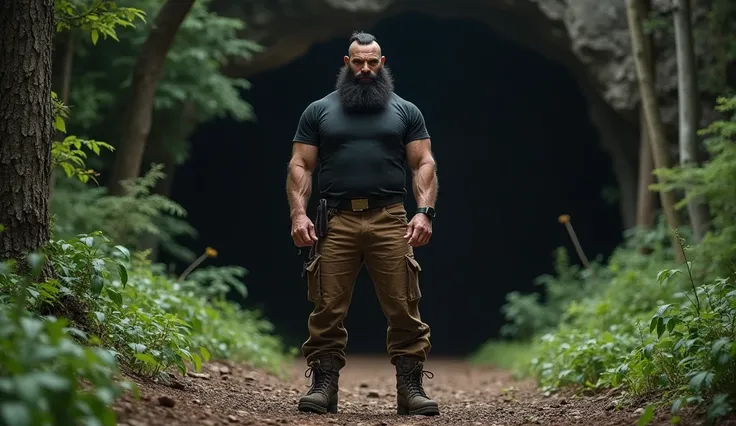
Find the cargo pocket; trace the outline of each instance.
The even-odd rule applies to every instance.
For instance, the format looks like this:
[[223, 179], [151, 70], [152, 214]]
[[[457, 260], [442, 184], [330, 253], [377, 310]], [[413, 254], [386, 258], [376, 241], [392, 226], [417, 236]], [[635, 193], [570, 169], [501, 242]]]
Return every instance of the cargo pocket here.
[[412, 301], [420, 299], [422, 296], [419, 283], [419, 276], [421, 271], [421, 267], [414, 257], [408, 254], [405, 257], [407, 261], [407, 300]]
[[320, 298], [321, 288], [320, 254], [315, 254], [314, 259], [306, 266], [307, 288], [307, 296], [308, 300], [315, 303], [319, 301]]

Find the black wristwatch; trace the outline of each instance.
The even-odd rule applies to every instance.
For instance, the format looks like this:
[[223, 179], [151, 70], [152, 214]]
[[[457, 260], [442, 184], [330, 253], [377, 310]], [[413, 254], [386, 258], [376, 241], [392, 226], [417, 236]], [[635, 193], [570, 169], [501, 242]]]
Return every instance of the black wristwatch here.
[[417, 208], [416, 212], [417, 214], [422, 213], [426, 215], [430, 220], [430, 221], [434, 220], [436, 213], [435, 209], [432, 207], [419, 207], [421, 208]]

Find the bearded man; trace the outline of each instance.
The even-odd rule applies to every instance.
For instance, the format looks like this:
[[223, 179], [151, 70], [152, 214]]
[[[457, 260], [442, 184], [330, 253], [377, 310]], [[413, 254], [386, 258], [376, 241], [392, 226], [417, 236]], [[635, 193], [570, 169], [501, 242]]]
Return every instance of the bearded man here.
[[[418, 306], [421, 296], [419, 281], [420, 266], [414, 257], [413, 249], [428, 243], [431, 236], [437, 190], [436, 168], [423, 115], [415, 105], [394, 93], [393, 80], [375, 36], [358, 31], [352, 35], [344, 66], [338, 74], [336, 90], [307, 106], [300, 118], [294, 139], [287, 182], [287, 193], [292, 223], [291, 236], [298, 247], [312, 247], [303, 272], [307, 274], [307, 298], [315, 304], [308, 321], [309, 336], [302, 348], [312, 379], [311, 388], [299, 399], [298, 410], [322, 413], [337, 413], [339, 373], [346, 363], [347, 332], [343, 323], [351, 301], [354, 283], [364, 263], [373, 281], [383, 312], [388, 320], [387, 349], [396, 371], [397, 411], [400, 415], [438, 415], [438, 404], [428, 397], [422, 385], [423, 367], [431, 347], [429, 326], [421, 320]], [[315, 224], [306, 213], [306, 206], [312, 192], [312, 175], [319, 162], [319, 202]], [[406, 193], [405, 162], [411, 170], [414, 194], [418, 209], [409, 221], [404, 205]]]

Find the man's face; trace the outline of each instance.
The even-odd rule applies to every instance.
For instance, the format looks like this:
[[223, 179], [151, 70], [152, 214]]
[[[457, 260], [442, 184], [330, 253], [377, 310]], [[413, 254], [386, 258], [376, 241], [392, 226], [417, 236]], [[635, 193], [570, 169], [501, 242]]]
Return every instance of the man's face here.
[[354, 43], [350, 49], [349, 56], [344, 57], [345, 64], [352, 72], [359, 83], [364, 84], [370, 84], [374, 82], [385, 61], [385, 57], [380, 55], [380, 48], [375, 42], [365, 46]]
[[337, 74], [336, 88], [339, 93], [341, 103], [346, 110], [353, 111], [374, 111], [384, 109], [392, 97], [393, 89], [393, 78], [388, 67], [385, 66], [385, 58], [381, 56], [380, 46], [375, 42], [370, 45], [362, 46], [354, 42], [350, 48], [348, 56], [344, 57], [344, 65]]

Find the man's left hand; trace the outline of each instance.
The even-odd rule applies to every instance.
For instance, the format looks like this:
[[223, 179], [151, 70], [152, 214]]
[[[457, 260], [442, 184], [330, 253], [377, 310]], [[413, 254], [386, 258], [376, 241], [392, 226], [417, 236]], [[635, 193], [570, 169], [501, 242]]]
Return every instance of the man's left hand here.
[[428, 217], [424, 213], [420, 213], [413, 216], [411, 220], [407, 225], [407, 231], [404, 238], [408, 238], [408, 242], [410, 246], [415, 247], [423, 246], [429, 242], [432, 234], [432, 224]]

